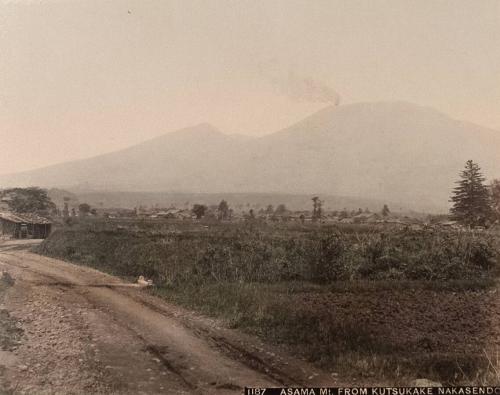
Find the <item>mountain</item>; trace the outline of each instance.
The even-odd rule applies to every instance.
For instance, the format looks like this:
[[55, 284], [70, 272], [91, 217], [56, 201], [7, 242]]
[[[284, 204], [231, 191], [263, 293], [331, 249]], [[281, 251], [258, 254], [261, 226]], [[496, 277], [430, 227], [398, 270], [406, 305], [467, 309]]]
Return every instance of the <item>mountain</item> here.
[[490, 178], [500, 177], [500, 132], [462, 121], [455, 120], [433, 109], [402, 102], [364, 103], [325, 108], [286, 129], [259, 138], [225, 135], [210, 125], [203, 124], [166, 134], [127, 149], [83, 160], [60, 164], [22, 173], [0, 176], [0, 186], [23, 185], [38, 185], [48, 187], [65, 187], [84, 186], [88, 189], [136, 191], [161, 191], [203, 193], [245, 193], [322, 194], [368, 198], [397, 202], [414, 209], [435, 211], [447, 209], [450, 192], [466, 160], [472, 159], [480, 164], [486, 176]]
[[[500, 177], [500, 132], [488, 129], [466, 122], [455, 120], [433, 109], [402, 102], [390, 103], [365, 103], [336, 107], [328, 107], [286, 129], [261, 139], [260, 148], [254, 151], [250, 174], [263, 178], [260, 187], [267, 189], [277, 185], [289, 192], [303, 192], [307, 190], [346, 196], [360, 196], [397, 201], [418, 209], [447, 209], [450, 193], [467, 159], [473, 159], [481, 165], [486, 176], [490, 178]], [[258, 180], [252, 179], [248, 184], [253, 185]]]

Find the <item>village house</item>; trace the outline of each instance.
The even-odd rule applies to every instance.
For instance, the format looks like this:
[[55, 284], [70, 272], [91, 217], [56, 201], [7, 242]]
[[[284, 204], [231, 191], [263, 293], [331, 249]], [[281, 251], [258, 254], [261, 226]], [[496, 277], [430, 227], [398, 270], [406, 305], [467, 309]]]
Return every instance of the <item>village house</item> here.
[[1, 235], [20, 239], [24, 238], [37, 239], [43, 239], [49, 236], [52, 226], [51, 222], [47, 219], [34, 214], [15, 214], [7, 212], [0, 212], [0, 229]]

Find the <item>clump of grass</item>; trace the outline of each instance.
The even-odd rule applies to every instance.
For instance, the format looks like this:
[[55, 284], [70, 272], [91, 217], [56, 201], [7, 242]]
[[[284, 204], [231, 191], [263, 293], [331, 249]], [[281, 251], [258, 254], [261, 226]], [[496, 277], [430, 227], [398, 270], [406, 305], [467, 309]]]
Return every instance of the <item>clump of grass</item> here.
[[5, 272], [0, 272], [0, 291], [2, 288], [5, 289], [13, 285], [15, 282], [11, 275], [8, 272], [4, 271]]
[[492, 352], [488, 352], [487, 350], [483, 350], [483, 368], [475, 371], [470, 372], [468, 377], [466, 377], [466, 382], [472, 382], [478, 385], [500, 385], [500, 354], [498, 348]]
[[[16, 321], [12, 317], [7, 310], [0, 309], [0, 350], [6, 351], [12, 351], [14, 346], [16, 346], [18, 342], [22, 336], [23, 332], [16, 324]], [[2, 301], [4, 297], [6, 291], [13, 283], [11, 278], [3, 275], [0, 279], [0, 301]]]

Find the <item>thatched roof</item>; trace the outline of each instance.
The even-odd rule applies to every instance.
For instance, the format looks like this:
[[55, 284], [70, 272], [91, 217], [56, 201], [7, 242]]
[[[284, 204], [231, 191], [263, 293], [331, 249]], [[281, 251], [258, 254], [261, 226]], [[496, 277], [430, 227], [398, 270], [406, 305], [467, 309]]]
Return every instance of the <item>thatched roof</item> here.
[[50, 224], [51, 221], [38, 215], [30, 213], [15, 214], [10, 212], [0, 212], [0, 218], [10, 222], [19, 223], [45, 224]]

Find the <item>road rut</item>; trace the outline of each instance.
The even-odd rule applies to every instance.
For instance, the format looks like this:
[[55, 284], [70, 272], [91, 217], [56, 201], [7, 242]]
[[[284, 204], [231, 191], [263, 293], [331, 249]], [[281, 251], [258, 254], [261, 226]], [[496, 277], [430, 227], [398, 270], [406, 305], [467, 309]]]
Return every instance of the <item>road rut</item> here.
[[0, 270], [6, 270], [15, 278], [15, 284], [6, 291], [1, 309], [7, 310], [24, 333], [19, 345], [12, 350], [0, 352], [0, 388], [22, 393], [131, 393], [228, 394], [241, 393], [245, 386], [337, 385], [331, 377], [311, 366], [251, 337], [223, 327], [219, 322], [192, 313], [147, 294], [146, 290], [129, 287], [122, 280], [92, 269], [37, 255], [14, 243], [0, 248]]

